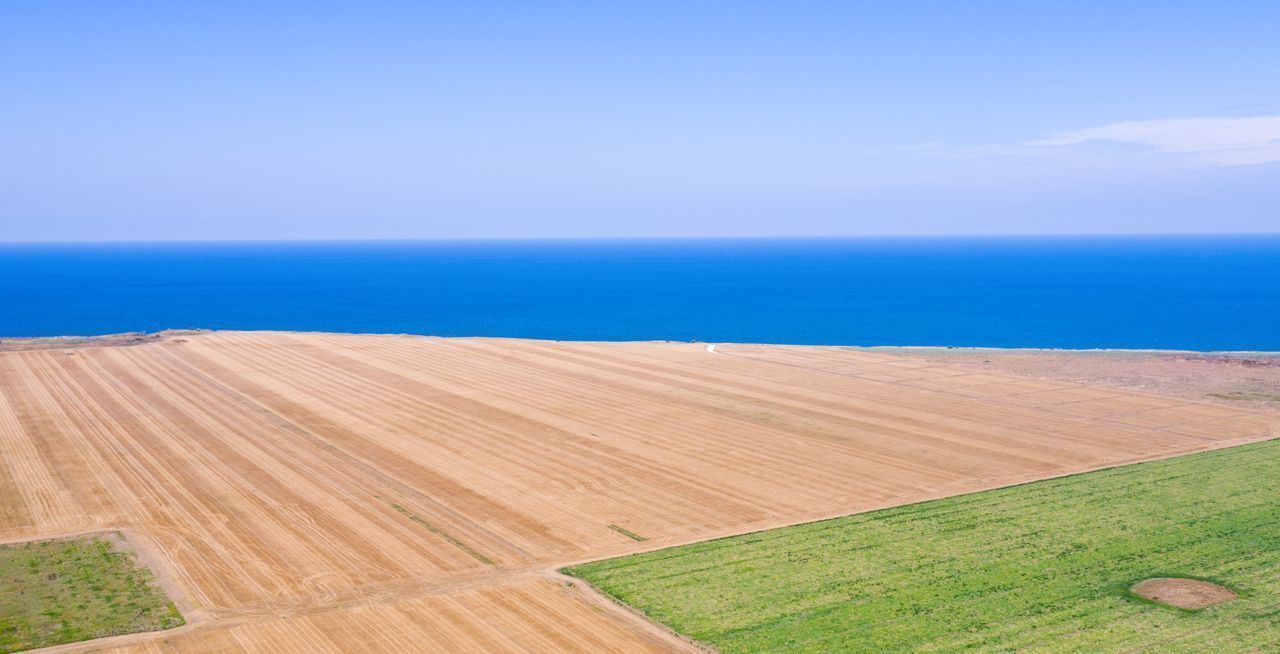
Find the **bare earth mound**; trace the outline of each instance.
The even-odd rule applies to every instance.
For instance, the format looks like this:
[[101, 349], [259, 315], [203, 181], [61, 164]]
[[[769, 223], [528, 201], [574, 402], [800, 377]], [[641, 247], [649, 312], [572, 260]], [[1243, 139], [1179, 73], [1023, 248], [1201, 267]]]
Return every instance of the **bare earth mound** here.
[[1213, 583], [1194, 579], [1176, 578], [1152, 578], [1137, 583], [1131, 589], [1135, 594], [1152, 601], [1182, 609], [1202, 609], [1236, 599], [1238, 595], [1229, 589]]

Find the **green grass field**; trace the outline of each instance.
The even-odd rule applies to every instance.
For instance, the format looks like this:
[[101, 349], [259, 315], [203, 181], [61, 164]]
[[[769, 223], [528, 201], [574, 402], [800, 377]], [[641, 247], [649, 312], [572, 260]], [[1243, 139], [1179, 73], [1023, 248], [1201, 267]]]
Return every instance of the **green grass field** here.
[[[1280, 440], [1086, 474], [598, 562], [565, 570], [685, 635], [727, 652], [906, 652], [1005, 651], [1064, 652], [1211, 652], [1280, 651]], [[1236, 601], [1193, 612], [1152, 604], [1127, 594], [1130, 583], [1150, 576], [1189, 576], [1214, 580], [1241, 593]]]
[[10, 652], [119, 634], [172, 628], [184, 623], [175, 606], [151, 582], [151, 573], [137, 565], [132, 555], [119, 549], [106, 539], [96, 537], [0, 545], [0, 652]]

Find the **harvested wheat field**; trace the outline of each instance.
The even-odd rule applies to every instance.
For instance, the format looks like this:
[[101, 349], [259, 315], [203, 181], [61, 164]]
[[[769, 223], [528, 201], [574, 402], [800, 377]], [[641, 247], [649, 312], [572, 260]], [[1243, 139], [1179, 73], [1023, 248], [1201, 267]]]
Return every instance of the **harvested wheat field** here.
[[117, 637], [64, 647], [133, 651], [667, 651], [690, 646], [553, 572], [567, 564], [1270, 437], [1280, 434], [1280, 414], [1057, 381], [1042, 380], [838, 348], [652, 343], [586, 343], [320, 334], [213, 332], [120, 346], [0, 351], [0, 542], [109, 530], [125, 532], [170, 591], [189, 624], [175, 630]]

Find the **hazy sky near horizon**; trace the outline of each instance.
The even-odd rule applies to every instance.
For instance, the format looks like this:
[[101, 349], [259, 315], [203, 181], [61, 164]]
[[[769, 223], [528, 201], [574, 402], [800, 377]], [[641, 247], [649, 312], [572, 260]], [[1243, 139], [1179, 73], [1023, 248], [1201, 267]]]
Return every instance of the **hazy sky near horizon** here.
[[1280, 2], [951, 3], [765, 2], [528, 3], [66, 2], [15, 0], [0, 4], [0, 241], [55, 240], [930, 234], [1280, 231]]

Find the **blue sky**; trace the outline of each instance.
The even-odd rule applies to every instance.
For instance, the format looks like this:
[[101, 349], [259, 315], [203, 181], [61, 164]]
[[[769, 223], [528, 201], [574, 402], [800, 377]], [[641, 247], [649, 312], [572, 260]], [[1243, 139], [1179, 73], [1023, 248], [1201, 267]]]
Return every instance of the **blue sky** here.
[[921, 3], [790, 2], [664, 3], [472, 2], [252, 3], [60, 2], [11, 0], [0, 5], [0, 240], [373, 238], [1280, 231], [1280, 2]]

